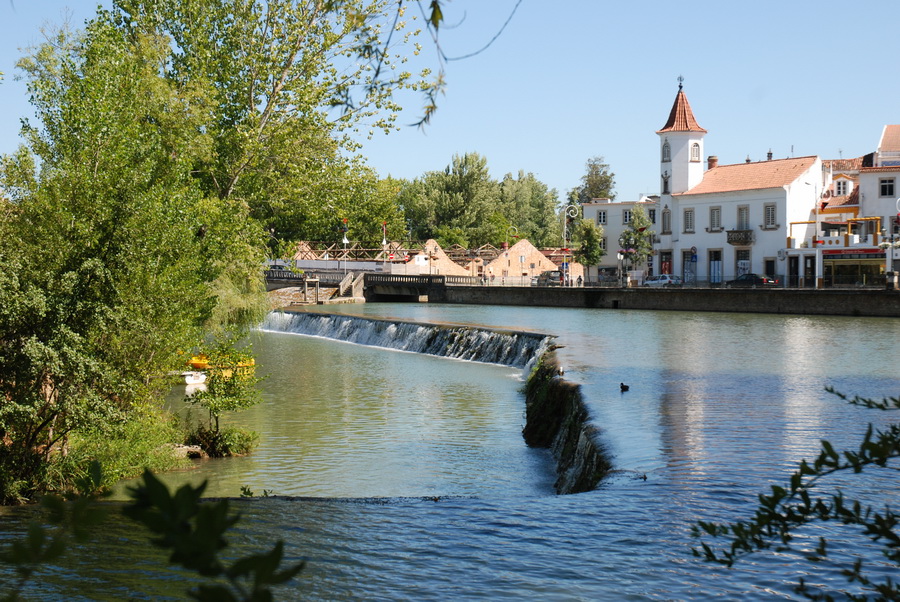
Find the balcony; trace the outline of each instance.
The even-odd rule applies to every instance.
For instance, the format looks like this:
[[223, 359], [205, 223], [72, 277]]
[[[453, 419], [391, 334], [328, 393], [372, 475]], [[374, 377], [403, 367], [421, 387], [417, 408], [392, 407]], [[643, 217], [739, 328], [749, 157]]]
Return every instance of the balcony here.
[[736, 246], [748, 246], [753, 244], [754, 239], [753, 234], [753, 230], [726, 230], [727, 238], [727, 243]]

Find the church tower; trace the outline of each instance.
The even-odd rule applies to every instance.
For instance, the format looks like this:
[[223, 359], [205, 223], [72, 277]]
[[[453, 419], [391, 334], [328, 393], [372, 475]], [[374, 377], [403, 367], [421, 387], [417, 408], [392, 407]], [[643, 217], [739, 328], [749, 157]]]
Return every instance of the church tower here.
[[660, 137], [660, 171], [662, 196], [686, 192], [701, 182], [704, 172], [703, 155], [704, 157], [703, 140], [706, 130], [699, 126], [694, 116], [686, 96], [682, 89], [683, 78], [679, 77], [679, 90], [667, 121], [657, 133]]

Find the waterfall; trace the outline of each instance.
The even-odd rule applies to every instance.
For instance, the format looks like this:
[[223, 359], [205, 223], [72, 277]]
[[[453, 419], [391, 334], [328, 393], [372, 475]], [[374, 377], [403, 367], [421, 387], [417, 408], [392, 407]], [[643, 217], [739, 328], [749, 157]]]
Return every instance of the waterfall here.
[[518, 331], [506, 331], [470, 326], [419, 323], [407, 321], [374, 319], [336, 314], [276, 311], [270, 312], [260, 327], [261, 330], [321, 337], [365, 345], [451, 358], [523, 368], [529, 368], [546, 349], [552, 337], [544, 334]]

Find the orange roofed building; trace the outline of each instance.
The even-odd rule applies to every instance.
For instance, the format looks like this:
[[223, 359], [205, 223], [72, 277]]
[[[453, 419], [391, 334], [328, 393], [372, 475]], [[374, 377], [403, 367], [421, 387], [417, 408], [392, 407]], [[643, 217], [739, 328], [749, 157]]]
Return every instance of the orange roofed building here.
[[[716, 156], [705, 157], [704, 140], [707, 131], [699, 126], [680, 84], [679, 90], [667, 122], [659, 131], [661, 194], [659, 198], [655, 266], [658, 273], [678, 274], [688, 284], [721, 285], [745, 273], [755, 273], [776, 278], [782, 283], [806, 275], [806, 255], [798, 250], [789, 260], [787, 249], [792, 246], [791, 239], [804, 240], [813, 237], [816, 229], [816, 204], [831, 180], [819, 157], [813, 156], [774, 160], [770, 152], [765, 161], [720, 165]], [[814, 249], [810, 251], [812, 268], [808, 275], [815, 283]]]

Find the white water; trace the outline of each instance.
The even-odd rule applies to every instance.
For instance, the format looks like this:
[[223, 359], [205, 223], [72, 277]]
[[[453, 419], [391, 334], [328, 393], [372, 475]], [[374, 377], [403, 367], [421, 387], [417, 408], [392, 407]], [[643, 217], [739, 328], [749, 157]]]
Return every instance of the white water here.
[[543, 353], [552, 337], [536, 333], [494, 330], [470, 326], [442, 324], [429, 324], [403, 321], [371, 319], [345, 315], [297, 312], [271, 312], [259, 329], [266, 331], [308, 335], [365, 345], [450, 358], [522, 368], [526, 368]]

